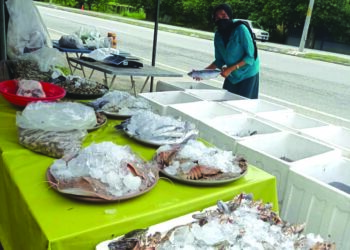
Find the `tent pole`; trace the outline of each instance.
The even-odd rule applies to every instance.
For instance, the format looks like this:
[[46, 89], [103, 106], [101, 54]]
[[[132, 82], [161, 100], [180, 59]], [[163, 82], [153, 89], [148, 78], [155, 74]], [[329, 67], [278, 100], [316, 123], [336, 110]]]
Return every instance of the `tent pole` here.
[[[154, 31], [153, 44], [152, 61], [152, 66], [155, 66], [156, 55], [157, 43], [158, 30], [159, 14], [160, 4], [160, 0], [157, 0], [156, 11], [155, 20]], [[154, 91], [153, 90], [153, 86], [154, 78], [152, 75], [151, 79], [150, 88], [150, 92]]]
[[1, 31], [0, 38], [0, 60], [5, 60], [7, 59], [6, 42], [6, 28], [5, 9], [5, 4], [4, 0], [0, 0], [0, 33]]

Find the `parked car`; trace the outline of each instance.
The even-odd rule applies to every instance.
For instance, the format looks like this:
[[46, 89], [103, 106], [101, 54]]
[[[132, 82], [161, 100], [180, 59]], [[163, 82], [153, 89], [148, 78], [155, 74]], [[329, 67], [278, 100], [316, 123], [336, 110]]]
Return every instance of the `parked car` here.
[[268, 41], [269, 37], [269, 32], [268, 32], [264, 30], [263, 29], [260, 24], [254, 21], [245, 19], [237, 19], [245, 22], [250, 26], [253, 32], [255, 40], [266, 41]]

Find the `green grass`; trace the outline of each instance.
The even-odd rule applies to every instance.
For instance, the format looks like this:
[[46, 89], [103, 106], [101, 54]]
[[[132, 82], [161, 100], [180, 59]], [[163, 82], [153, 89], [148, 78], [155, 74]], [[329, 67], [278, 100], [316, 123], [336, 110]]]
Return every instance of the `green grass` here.
[[121, 15], [125, 17], [136, 19], [140, 20], [144, 20], [146, 17], [145, 13], [143, 12], [123, 12]]
[[343, 58], [338, 57], [330, 55], [323, 55], [312, 53], [307, 53], [302, 55], [298, 55], [301, 56], [301, 57], [311, 59], [324, 61], [329, 62], [337, 63], [341, 64], [350, 65], [350, 60]]

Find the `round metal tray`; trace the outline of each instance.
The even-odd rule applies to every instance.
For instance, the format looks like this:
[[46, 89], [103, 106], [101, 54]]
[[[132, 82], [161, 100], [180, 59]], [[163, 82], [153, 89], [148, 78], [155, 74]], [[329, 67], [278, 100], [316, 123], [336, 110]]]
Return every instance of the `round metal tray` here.
[[95, 203], [108, 203], [121, 201], [131, 199], [142, 195], [148, 192], [152, 189], [154, 188], [158, 181], [159, 177], [157, 172], [154, 173], [156, 177], [154, 183], [150, 186], [138, 192], [125, 195], [117, 197], [114, 198], [109, 200], [97, 197], [85, 196], [71, 194], [63, 192], [58, 189], [58, 182], [55, 178], [51, 173], [50, 168], [48, 168], [46, 172], [46, 179], [48, 182], [50, 187], [54, 189], [54, 190], [67, 197], [70, 198], [77, 200], [85, 201]]
[[103, 114], [102, 115], [104, 119], [104, 121], [100, 124], [96, 124], [93, 128], [87, 129], [88, 132], [92, 132], [106, 125], [108, 121], [107, 118], [107, 116]]
[[246, 175], [248, 170], [245, 171], [240, 174], [239, 176], [231, 178], [221, 180], [207, 179], [202, 179], [194, 180], [182, 178], [181, 177], [172, 175], [168, 173], [163, 169], [159, 171], [161, 173], [167, 177], [176, 181], [186, 184], [201, 186], [214, 186], [226, 184], [233, 182], [245, 176]]

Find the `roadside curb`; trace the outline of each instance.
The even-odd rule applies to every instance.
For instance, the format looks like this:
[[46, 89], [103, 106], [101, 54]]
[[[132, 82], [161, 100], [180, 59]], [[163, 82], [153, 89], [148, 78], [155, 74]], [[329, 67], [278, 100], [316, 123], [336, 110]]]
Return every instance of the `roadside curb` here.
[[[350, 66], [350, 55], [349, 59], [342, 57], [337, 56], [336, 53], [329, 52], [329, 56], [325, 50], [322, 54], [316, 50], [312, 52], [300, 52], [295, 49], [290, 49], [280, 48], [268, 45], [262, 44], [257, 44], [258, 48], [261, 50], [283, 54], [309, 59], [321, 61], [338, 64], [346, 66]], [[48, 3], [35, 2], [35, 4], [40, 6], [58, 9], [89, 16], [97, 17], [110, 20], [118, 21], [130, 24], [141, 26], [147, 28], [154, 28], [154, 23], [147, 21], [132, 19], [114, 15], [112, 14], [106, 14], [93, 11], [75, 9], [73, 8], [55, 5]], [[201, 31], [180, 27], [176, 27], [164, 24], [159, 24], [158, 29], [162, 31], [185, 35], [209, 40], [213, 40], [213, 35], [209, 32]]]

